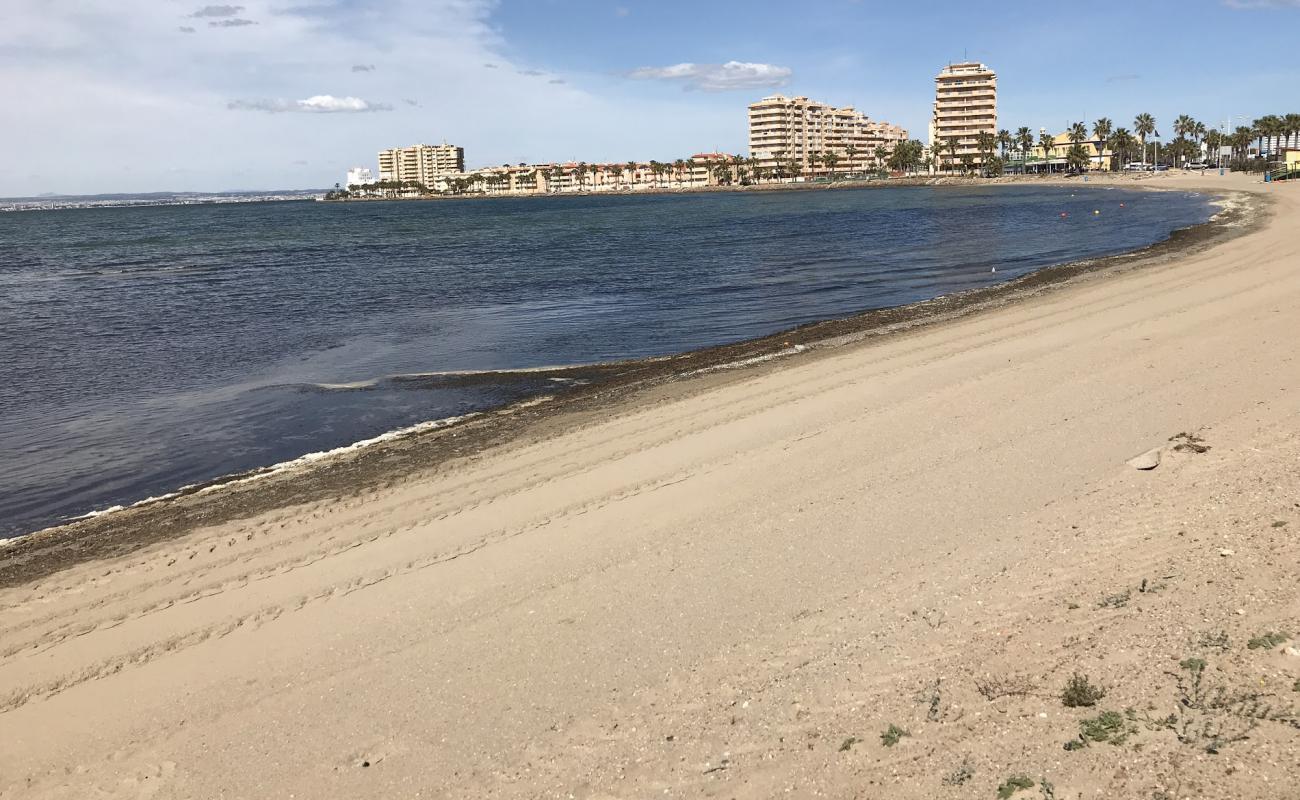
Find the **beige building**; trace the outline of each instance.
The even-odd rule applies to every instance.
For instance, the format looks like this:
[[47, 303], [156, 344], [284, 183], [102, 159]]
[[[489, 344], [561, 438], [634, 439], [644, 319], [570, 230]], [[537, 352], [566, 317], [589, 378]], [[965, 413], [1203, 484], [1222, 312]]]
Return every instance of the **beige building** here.
[[396, 148], [380, 151], [378, 155], [380, 181], [416, 181], [432, 188], [440, 177], [451, 174], [464, 172], [464, 148], [446, 144], [432, 146], [423, 144], [407, 147]]
[[[1053, 144], [1050, 150], [1045, 150], [1040, 144], [1033, 147], [1025, 164], [1028, 171], [1065, 170], [1068, 165], [1068, 154], [1075, 144], [1068, 130], [1053, 137]], [[1079, 143], [1088, 159], [1088, 170], [1108, 170], [1114, 154], [1107, 146], [1107, 143], [1096, 139], [1089, 138]]]
[[907, 131], [889, 123], [872, 121], [852, 107], [836, 107], [804, 97], [773, 95], [749, 105], [749, 153], [759, 169], [772, 170], [795, 161], [801, 173], [812, 174], [830, 171], [820, 159], [826, 154], [835, 154], [835, 172], [858, 171], [877, 165], [876, 148], [882, 146], [890, 153], [897, 143], [907, 139]]
[[430, 187], [438, 193], [504, 195], [597, 192], [603, 193], [677, 189], [695, 189], [750, 180], [753, 173], [751, 164], [741, 157], [722, 153], [700, 153], [688, 158], [670, 162], [570, 163], [549, 163], [481, 168], [470, 172], [440, 176]]
[[[982, 164], [978, 144], [978, 136], [982, 133], [997, 134], [997, 75], [986, 65], [974, 61], [948, 65], [936, 77], [936, 98], [929, 132], [931, 148], [938, 151], [944, 162], [961, 162], [964, 156], [970, 156], [974, 166]], [[955, 137], [958, 141], [955, 158], [949, 146], [949, 141]]]

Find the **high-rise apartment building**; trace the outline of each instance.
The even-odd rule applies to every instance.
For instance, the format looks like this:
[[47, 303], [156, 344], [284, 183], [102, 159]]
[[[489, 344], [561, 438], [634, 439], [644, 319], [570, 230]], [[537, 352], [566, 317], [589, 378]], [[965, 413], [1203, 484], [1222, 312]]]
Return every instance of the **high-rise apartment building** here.
[[789, 97], [774, 95], [749, 105], [749, 140], [750, 154], [760, 168], [769, 169], [794, 160], [802, 171], [815, 173], [819, 157], [832, 152], [837, 158], [836, 171], [853, 171], [875, 163], [877, 146], [882, 146], [890, 153], [898, 142], [907, 139], [907, 131], [889, 123], [872, 121], [852, 107], [836, 107], [804, 97]]
[[[930, 145], [945, 162], [961, 162], [964, 156], [970, 156], [974, 166], [982, 163], [978, 143], [979, 133], [997, 134], [997, 111], [996, 106], [997, 84], [996, 74], [986, 65], [974, 61], [948, 65], [936, 77], [936, 96], [930, 130]], [[955, 156], [949, 144], [954, 137], [957, 141]]]
[[380, 151], [378, 155], [380, 181], [416, 181], [431, 187], [439, 177], [464, 172], [464, 148], [446, 144], [433, 146], [422, 144]]

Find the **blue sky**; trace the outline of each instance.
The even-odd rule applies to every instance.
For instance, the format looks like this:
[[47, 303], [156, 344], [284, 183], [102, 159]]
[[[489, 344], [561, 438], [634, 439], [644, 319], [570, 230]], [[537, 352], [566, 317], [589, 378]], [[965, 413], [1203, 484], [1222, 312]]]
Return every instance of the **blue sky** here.
[[1213, 126], [1233, 116], [1299, 112], [1300, 65], [1278, 32], [1300, 29], [1300, 0], [1203, 0], [1029, 4], [852, 0], [727, 0], [4, 0], [6, 23], [0, 30], [0, 98], [9, 112], [0, 132], [0, 196], [121, 191], [310, 188], [332, 185], [349, 165], [373, 165], [377, 149], [420, 141], [460, 143], [473, 166], [522, 161], [672, 159], [707, 150], [745, 151], [747, 103], [770, 93], [803, 94], [903, 125], [924, 140], [935, 71], [967, 56], [994, 66], [1000, 77], [1000, 127], [1063, 128], [1069, 121], [1106, 115], [1126, 126], [1142, 110], [1155, 114], [1164, 133], [1175, 115], [1187, 113]]

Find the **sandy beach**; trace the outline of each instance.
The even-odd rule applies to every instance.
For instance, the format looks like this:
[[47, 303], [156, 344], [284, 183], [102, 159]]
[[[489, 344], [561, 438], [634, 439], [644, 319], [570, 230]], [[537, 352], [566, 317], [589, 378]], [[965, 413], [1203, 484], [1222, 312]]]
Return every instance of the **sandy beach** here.
[[[314, 470], [114, 514], [0, 549], [0, 798], [815, 797], [996, 798], [1174, 798], [1289, 797], [1300, 758], [1300, 362], [1300, 187], [1211, 174], [1112, 179], [1144, 186], [1242, 193], [1232, 231], [1005, 292], [916, 319], [882, 313], [878, 326], [824, 327], [718, 354], [683, 378], [616, 382], [556, 414], [520, 408], [503, 427], [455, 426]], [[1065, 706], [1061, 692], [1076, 674], [1105, 692], [1088, 706]]]

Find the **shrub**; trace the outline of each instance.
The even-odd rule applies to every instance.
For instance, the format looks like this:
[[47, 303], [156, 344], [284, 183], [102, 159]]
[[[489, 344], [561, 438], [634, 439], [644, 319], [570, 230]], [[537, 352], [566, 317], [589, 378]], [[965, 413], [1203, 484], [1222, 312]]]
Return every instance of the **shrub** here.
[[1063, 704], [1067, 707], [1092, 707], [1104, 697], [1106, 693], [1104, 689], [1091, 683], [1085, 675], [1075, 673], [1067, 683], [1061, 695]]
[[1007, 778], [997, 789], [997, 797], [1001, 800], [1006, 800], [1014, 795], [1018, 790], [1034, 788], [1035, 784], [1033, 780], [1024, 775], [1014, 775]]
[[910, 736], [909, 732], [891, 723], [886, 730], [881, 735], [881, 741], [887, 747], [894, 747], [903, 737]]

